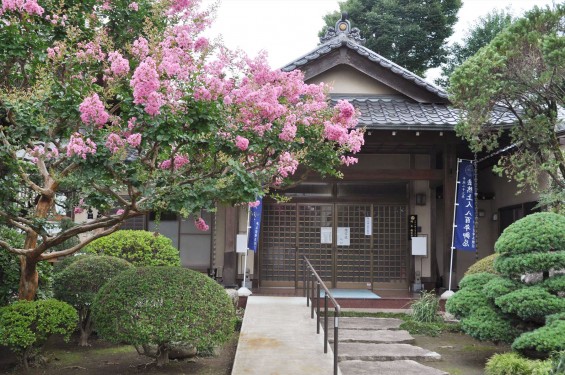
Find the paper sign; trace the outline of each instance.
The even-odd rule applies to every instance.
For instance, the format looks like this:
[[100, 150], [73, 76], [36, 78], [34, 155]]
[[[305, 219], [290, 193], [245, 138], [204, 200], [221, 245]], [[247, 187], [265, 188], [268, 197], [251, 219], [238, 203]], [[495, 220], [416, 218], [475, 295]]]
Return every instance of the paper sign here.
[[237, 234], [236, 241], [236, 252], [239, 253], [244, 253], [247, 251], [248, 239], [247, 241], [248, 238], [246, 234]]
[[321, 227], [321, 236], [320, 243], [323, 244], [331, 244], [332, 242], [332, 227]]
[[350, 246], [350, 228], [348, 227], [338, 227], [337, 230], [337, 246]]
[[372, 235], [372, 217], [365, 217], [365, 235], [368, 236]]

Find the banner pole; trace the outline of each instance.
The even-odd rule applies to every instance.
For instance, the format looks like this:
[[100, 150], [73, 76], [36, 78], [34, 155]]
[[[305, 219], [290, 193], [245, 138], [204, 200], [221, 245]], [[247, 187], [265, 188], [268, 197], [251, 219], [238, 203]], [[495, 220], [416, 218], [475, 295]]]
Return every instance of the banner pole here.
[[441, 295], [441, 299], [447, 299], [451, 297], [454, 293], [452, 290], [452, 279], [453, 261], [453, 257], [455, 248], [454, 248], [455, 222], [457, 206], [457, 196], [459, 181], [459, 170], [460, 160], [458, 157], [457, 162], [456, 182], [455, 186], [454, 205], [452, 225], [451, 251], [450, 259], [449, 280], [448, 286], [448, 290]]
[[[244, 264], [243, 275], [242, 288], [246, 288], [246, 284], [245, 284], [247, 276], [247, 258], [249, 250], [247, 246], [244, 256]], [[249, 239], [250, 225], [250, 221], [251, 207], [248, 206], [247, 211], [248, 209], [247, 222], [247, 234], [246, 232], [247, 239]]]

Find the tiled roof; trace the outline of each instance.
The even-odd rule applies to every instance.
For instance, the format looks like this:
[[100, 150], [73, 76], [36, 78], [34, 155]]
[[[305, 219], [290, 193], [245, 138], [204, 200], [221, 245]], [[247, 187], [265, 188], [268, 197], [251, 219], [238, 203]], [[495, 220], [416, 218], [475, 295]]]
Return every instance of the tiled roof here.
[[[339, 99], [346, 99], [356, 108], [360, 111], [359, 121], [359, 125], [372, 129], [409, 130], [454, 130], [455, 125], [458, 123], [460, 111], [445, 104], [421, 103], [408, 100], [402, 97], [385, 96], [365, 97], [356, 97], [333, 96], [332, 101], [334, 105]], [[501, 126], [510, 125], [515, 122], [515, 118], [511, 113], [501, 109], [493, 112], [492, 123]]]
[[345, 34], [340, 34], [332, 39], [320, 45], [315, 49], [303, 56], [284, 66], [281, 70], [286, 71], [292, 71], [318, 58], [344, 46], [352, 50], [387, 69], [396, 74], [410, 81], [443, 98], [449, 97], [446, 92], [440, 88], [426, 81], [417, 75], [387, 59], [365, 47], [357, 43]]

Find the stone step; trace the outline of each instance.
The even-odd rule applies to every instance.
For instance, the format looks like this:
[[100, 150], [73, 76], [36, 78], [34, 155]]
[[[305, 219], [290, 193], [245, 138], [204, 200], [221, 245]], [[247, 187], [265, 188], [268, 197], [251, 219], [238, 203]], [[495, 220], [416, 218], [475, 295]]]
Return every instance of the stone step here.
[[[360, 317], [339, 317], [339, 327], [341, 331], [341, 329], [364, 330], [397, 330], [403, 322], [402, 320], [393, 318], [382, 318]], [[333, 330], [334, 317], [328, 319], [328, 329]], [[323, 328], [323, 316], [320, 321]]]
[[[340, 329], [339, 332], [339, 343], [346, 342], [373, 343], [399, 343], [412, 344], [415, 340], [406, 330], [369, 330], [361, 331], [363, 330]], [[333, 330], [329, 330], [329, 341], [333, 343]]]
[[426, 366], [412, 360], [403, 360], [379, 362], [367, 361], [354, 360], [350, 361], [343, 361], [338, 364], [343, 375], [372, 375], [376, 374], [383, 375], [449, 375], [448, 373], [428, 366]]
[[437, 361], [441, 360], [441, 355], [435, 352], [429, 351], [413, 345], [405, 344], [382, 344], [360, 343], [353, 343], [345, 342], [338, 345], [338, 361], [354, 360], [373, 361], [415, 360], [422, 361]]

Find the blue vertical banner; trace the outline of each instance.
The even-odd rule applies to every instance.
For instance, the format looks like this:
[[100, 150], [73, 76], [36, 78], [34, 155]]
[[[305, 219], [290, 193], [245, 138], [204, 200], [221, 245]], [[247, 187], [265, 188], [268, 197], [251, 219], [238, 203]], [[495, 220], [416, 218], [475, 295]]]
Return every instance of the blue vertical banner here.
[[262, 197], [260, 197], [256, 200], [260, 203], [258, 205], [250, 207], [249, 229], [248, 249], [257, 252], [260, 230], [261, 219], [262, 207]]
[[472, 161], [460, 159], [458, 162], [457, 191], [455, 202], [455, 214], [454, 231], [453, 248], [466, 251], [476, 251], [475, 222], [475, 186], [474, 179], [475, 169]]

